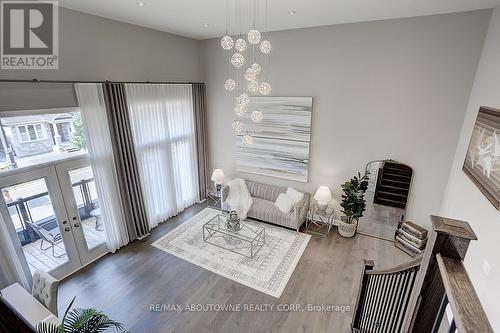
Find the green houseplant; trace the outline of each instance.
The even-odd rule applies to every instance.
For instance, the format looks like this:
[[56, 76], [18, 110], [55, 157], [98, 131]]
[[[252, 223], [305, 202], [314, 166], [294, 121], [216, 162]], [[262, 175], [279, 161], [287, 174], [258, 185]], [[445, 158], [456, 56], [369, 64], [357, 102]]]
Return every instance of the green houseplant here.
[[37, 329], [39, 333], [93, 333], [104, 332], [108, 329], [113, 328], [120, 332], [124, 332], [122, 323], [112, 320], [106, 315], [98, 310], [91, 308], [84, 309], [78, 308], [71, 309], [75, 298], [73, 298], [65, 312], [61, 324], [58, 326], [52, 323], [47, 323], [43, 322], [37, 325]]
[[340, 205], [342, 208], [341, 212], [345, 215], [341, 221], [338, 230], [340, 235], [347, 237], [353, 237], [356, 231], [358, 219], [363, 216], [363, 214], [366, 208], [366, 203], [364, 199], [364, 195], [368, 187], [369, 173], [365, 172], [363, 176], [359, 173], [341, 186], [343, 193], [342, 197], [342, 201]]

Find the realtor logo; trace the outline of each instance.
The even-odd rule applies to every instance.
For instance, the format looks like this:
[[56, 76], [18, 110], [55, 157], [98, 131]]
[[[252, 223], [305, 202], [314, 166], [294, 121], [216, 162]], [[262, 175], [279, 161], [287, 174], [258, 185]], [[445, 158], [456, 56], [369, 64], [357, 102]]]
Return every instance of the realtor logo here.
[[1, 1], [0, 20], [1, 18], [1, 36], [0, 69], [58, 69], [58, 1]]

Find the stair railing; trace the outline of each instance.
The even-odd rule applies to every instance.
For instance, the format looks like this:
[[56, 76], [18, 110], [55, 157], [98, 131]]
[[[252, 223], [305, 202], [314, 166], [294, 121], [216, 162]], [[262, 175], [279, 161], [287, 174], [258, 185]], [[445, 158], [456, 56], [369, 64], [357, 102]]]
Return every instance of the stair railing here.
[[388, 270], [375, 270], [373, 261], [365, 260], [360, 282], [352, 320], [352, 331], [358, 333], [438, 333], [445, 313], [446, 306], [450, 304], [453, 316], [447, 332], [454, 333], [457, 329], [461, 333], [494, 333], [465, 269], [463, 261], [471, 240], [478, 240], [475, 234], [467, 222], [431, 215], [432, 230], [425, 250], [421, 258]]

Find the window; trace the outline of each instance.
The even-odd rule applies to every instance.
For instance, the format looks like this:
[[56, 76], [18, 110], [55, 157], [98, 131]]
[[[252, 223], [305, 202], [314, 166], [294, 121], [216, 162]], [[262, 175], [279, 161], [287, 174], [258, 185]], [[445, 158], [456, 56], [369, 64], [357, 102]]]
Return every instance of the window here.
[[42, 125], [40, 124], [35, 124], [31, 125], [24, 125], [18, 126], [18, 129], [20, 136], [22, 142], [27, 142], [41, 140], [45, 139], [45, 133]]

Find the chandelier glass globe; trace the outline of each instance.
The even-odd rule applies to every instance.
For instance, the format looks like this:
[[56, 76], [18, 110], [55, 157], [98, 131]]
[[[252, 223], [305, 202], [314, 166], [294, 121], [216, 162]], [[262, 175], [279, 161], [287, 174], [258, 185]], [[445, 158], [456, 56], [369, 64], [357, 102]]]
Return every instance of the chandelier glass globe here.
[[260, 111], [253, 111], [251, 114], [251, 118], [253, 122], [258, 122], [262, 121], [263, 117], [263, 113]]
[[261, 35], [259, 31], [257, 30], [250, 30], [247, 35], [247, 40], [252, 44], [257, 44], [259, 43], [261, 39]]
[[244, 93], [237, 97], [237, 104], [240, 104], [244, 106], [248, 105], [250, 100], [248, 95]]
[[272, 47], [271, 43], [267, 40], [263, 40], [260, 44], [259, 48], [262, 53], [267, 54], [271, 52], [272, 48]]
[[241, 39], [237, 39], [235, 45], [236, 50], [240, 51], [238, 52], [242, 52], [247, 49], [247, 44], [245, 40], [240, 38]]
[[235, 53], [231, 58], [231, 62], [234, 67], [238, 68], [244, 65], [245, 61], [244, 56], [240, 53]]
[[258, 63], [253, 63], [250, 68], [251, 68], [256, 75], [260, 74], [262, 68], [261, 67]]
[[236, 81], [232, 79], [226, 79], [225, 81], [224, 88], [229, 91], [231, 91], [235, 89], [236, 85]]
[[257, 93], [259, 90], [259, 83], [256, 81], [250, 81], [248, 84], [247, 88], [249, 92], [253, 93]]
[[266, 82], [262, 82], [259, 87], [259, 92], [263, 95], [269, 95], [271, 92], [272, 88], [270, 84]]
[[221, 47], [226, 50], [229, 50], [233, 47], [234, 43], [233, 39], [229, 36], [225, 36], [221, 38]]
[[244, 115], [246, 111], [246, 107], [244, 105], [240, 104], [236, 104], [234, 110], [235, 114], [238, 116], [242, 116]]
[[253, 140], [251, 135], [249, 134], [245, 134], [242, 139], [242, 143], [244, 146], [248, 146], [252, 144]]
[[252, 67], [250, 67], [246, 69], [245, 74], [244, 76], [246, 80], [251, 81], [255, 81], [257, 78], [256, 74]]
[[243, 127], [243, 123], [240, 121], [237, 120], [233, 122], [232, 125], [234, 131], [239, 133], [240, 132], [242, 131]]

